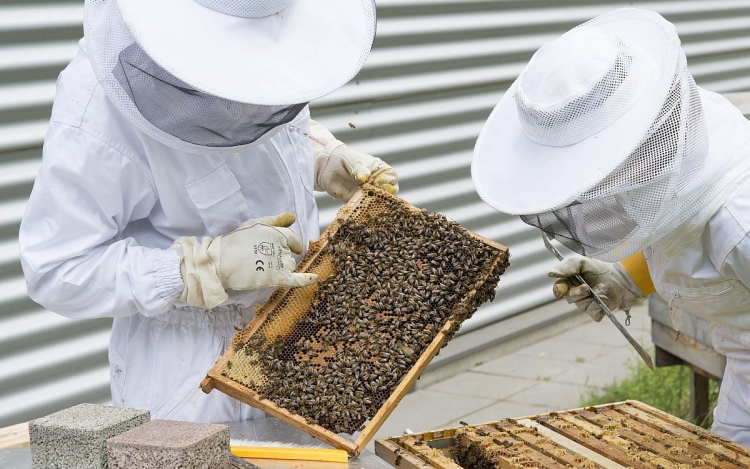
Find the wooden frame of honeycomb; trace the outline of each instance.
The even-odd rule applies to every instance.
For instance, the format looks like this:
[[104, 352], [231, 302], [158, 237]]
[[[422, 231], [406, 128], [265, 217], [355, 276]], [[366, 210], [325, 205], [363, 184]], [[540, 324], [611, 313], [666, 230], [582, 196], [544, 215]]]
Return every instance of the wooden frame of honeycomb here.
[[378, 440], [375, 445], [376, 453], [397, 469], [464, 469], [468, 468], [537, 469], [596, 468], [603, 469], [678, 469], [699, 468], [750, 469], [750, 452], [738, 444], [635, 400], [618, 403], [551, 413]]
[[[204, 393], [216, 389], [282, 420], [335, 447], [346, 450], [353, 457], [360, 453], [439, 351], [454, 334], [459, 324], [449, 319], [436, 334], [434, 338], [414, 361], [408, 371], [378, 410], [360, 429], [359, 435], [352, 440], [319, 425], [309, 422], [301, 416], [290, 412], [268, 399], [264, 399], [258, 392], [241, 381], [252, 383], [266, 377], [253, 375], [248, 379], [246, 367], [244, 379], [231, 379], [237, 375], [237, 367], [231, 365], [241, 359], [237, 350], [236, 343], [245, 342], [261, 329], [266, 336], [285, 336], [291, 333], [295, 326], [307, 313], [314, 299], [317, 286], [303, 288], [277, 290], [263, 307], [258, 308], [256, 317], [246, 328], [235, 335], [232, 346], [208, 373], [201, 385]], [[323, 255], [329, 239], [345, 221], [360, 216], [367, 210], [372, 210], [373, 201], [386, 199], [415, 212], [420, 211], [402, 200], [372, 186], [364, 185], [339, 212], [337, 217], [316, 242], [312, 242], [307, 253], [297, 266], [296, 272], [315, 272], [321, 280], [332, 274], [334, 266]], [[466, 233], [497, 253], [488, 271], [467, 295], [465, 301], [455, 310], [469, 309], [475, 292], [485, 283], [494, 269], [507, 266], [509, 255], [507, 247], [467, 231]]]

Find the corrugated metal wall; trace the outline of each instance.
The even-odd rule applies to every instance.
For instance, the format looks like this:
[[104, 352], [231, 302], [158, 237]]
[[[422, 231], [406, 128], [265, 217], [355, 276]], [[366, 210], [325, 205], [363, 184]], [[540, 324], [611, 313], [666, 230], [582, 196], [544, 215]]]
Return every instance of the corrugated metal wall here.
[[[502, 281], [497, 302], [486, 307], [465, 326], [469, 329], [551, 300], [544, 268], [552, 263], [537, 234], [516, 219], [495, 214], [475, 195], [469, 176], [470, 153], [481, 126], [504, 89], [511, 83], [536, 48], [573, 26], [610, 9], [631, 5], [657, 10], [676, 23], [683, 40], [692, 71], [701, 85], [716, 91], [750, 90], [750, 0], [626, 2], [583, 0], [379, 0], [378, 40], [367, 66], [356, 80], [331, 96], [314, 104], [313, 115], [349, 144], [390, 161], [400, 172], [403, 197], [416, 205], [445, 213], [468, 227], [512, 247], [513, 267]], [[74, 55], [81, 35], [82, 1], [0, 0], [0, 427], [32, 418], [81, 401], [107, 401], [109, 393], [106, 354], [109, 320], [74, 322], [45, 311], [27, 299], [16, 248], [18, 227], [39, 161], [57, 74]], [[337, 207], [329, 197], [320, 197], [323, 226], [331, 219]]]

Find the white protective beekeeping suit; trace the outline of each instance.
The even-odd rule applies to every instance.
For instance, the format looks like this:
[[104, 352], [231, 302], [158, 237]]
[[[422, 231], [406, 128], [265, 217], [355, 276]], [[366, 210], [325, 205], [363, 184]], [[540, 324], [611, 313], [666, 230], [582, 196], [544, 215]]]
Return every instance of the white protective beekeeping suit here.
[[643, 250], [656, 291], [674, 307], [711, 320], [714, 347], [729, 358], [715, 418], [714, 431], [750, 447], [750, 242], [746, 241], [750, 227], [750, 123], [727, 100], [696, 85], [688, 70], [686, 59], [673, 25], [654, 12], [624, 8], [598, 17], [542, 47], [494, 110], [477, 143], [472, 172], [477, 191], [486, 202], [502, 212], [516, 214], [571, 249], [588, 257], [568, 258], [549, 273], [561, 279], [555, 286], [555, 293], [601, 320], [601, 313], [586, 288], [577, 288], [565, 278], [580, 272], [611, 307], [629, 307], [629, 300], [643, 295], [640, 285], [619, 262]]
[[[41, 167], [20, 230], [21, 257], [30, 297], [52, 311], [73, 318], [114, 317], [109, 353], [113, 404], [150, 410], [154, 418], [217, 422], [253, 418], [264, 414], [220, 393], [203, 394], [197, 385], [228, 345], [236, 329], [246, 326], [254, 315], [254, 306], [267, 300], [275, 286], [308, 285], [316, 279], [290, 273], [305, 246], [319, 236], [318, 215], [313, 190], [325, 190], [344, 201], [356, 188], [357, 181], [372, 177], [385, 189], [397, 191], [395, 172], [379, 159], [349, 149], [318, 124], [311, 125], [307, 103], [342, 86], [361, 69], [369, 53], [375, 34], [375, 7], [371, 0], [279, 0], [275, 1], [231, 0], [87, 0], [85, 4], [85, 37], [78, 55], [60, 75]], [[269, 275], [245, 267], [254, 256], [264, 256]]]

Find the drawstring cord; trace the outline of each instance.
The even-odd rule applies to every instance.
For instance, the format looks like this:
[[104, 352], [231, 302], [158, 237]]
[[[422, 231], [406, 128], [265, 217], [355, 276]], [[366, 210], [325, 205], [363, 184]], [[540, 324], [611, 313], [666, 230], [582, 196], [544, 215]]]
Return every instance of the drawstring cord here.
[[680, 332], [675, 320], [674, 311], [674, 303], [680, 296], [678, 292], [674, 292], [672, 298], [668, 304], [668, 309], [673, 329], [677, 334], [675, 337], [675, 341], [679, 339], [680, 335]]
[[651, 257], [653, 253], [653, 248], [650, 246], [649, 246], [643, 251], [642, 255], [644, 259], [645, 260], [649, 260]]

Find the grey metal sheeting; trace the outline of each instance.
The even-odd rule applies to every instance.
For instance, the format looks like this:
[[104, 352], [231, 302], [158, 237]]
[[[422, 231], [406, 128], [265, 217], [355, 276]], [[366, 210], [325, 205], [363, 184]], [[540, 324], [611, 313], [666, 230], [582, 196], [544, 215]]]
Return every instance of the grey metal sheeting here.
[[[750, 0], [633, 1], [554, 0], [379, 0], [378, 38], [368, 64], [356, 80], [330, 96], [313, 104], [313, 115], [350, 145], [391, 162], [401, 174], [402, 196], [417, 206], [445, 213], [463, 225], [511, 247], [513, 265], [500, 284], [497, 302], [484, 307], [464, 328], [476, 328], [551, 300], [550, 283], [544, 272], [553, 261], [536, 233], [515, 218], [496, 214], [476, 197], [468, 172], [473, 144], [490, 110], [539, 45], [583, 21], [617, 7], [634, 6], [657, 10], [676, 23], [698, 83], [709, 89], [722, 92], [750, 90]], [[43, 310], [27, 298], [17, 253], [17, 229], [37, 170], [55, 88], [55, 77], [77, 51], [77, 40], [81, 37], [82, 1], [0, 0], [0, 426], [27, 420], [79, 402], [105, 402], [109, 399], [107, 353], [110, 320], [72, 321]], [[321, 228], [333, 217], [338, 205], [326, 195], [320, 195]]]

